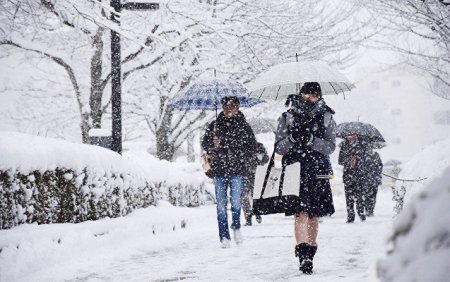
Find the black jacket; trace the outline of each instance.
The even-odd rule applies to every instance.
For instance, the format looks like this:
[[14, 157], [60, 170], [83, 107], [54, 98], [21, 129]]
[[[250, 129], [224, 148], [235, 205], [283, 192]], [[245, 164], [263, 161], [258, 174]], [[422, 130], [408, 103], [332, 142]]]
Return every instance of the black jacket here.
[[[230, 119], [225, 117], [222, 111], [217, 118], [217, 120], [212, 122], [208, 127], [202, 141], [202, 147], [211, 159], [211, 164], [214, 176], [227, 176], [244, 175], [249, 168], [249, 163], [254, 159], [256, 148], [256, 140], [253, 131], [245, 119], [244, 115], [239, 111], [235, 117]], [[214, 135], [220, 139], [221, 143], [221, 147], [217, 150], [214, 146], [213, 139]]]
[[383, 165], [380, 157], [378, 153], [376, 152], [371, 153], [373, 154], [369, 153], [367, 154], [364, 161], [367, 173], [367, 175], [365, 179], [366, 180], [366, 184], [367, 186], [376, 187], [382, 184], [382, 173]]
[[257, 141], [254, 154], [249, 156], [249, 161], [247, 167], [247, 175], [254, 175], [256, 171], [257, 166], [261, 166], [267, 164], [270, 158], [265, 147], [262, 143], [258, 142]]
[[[328, 156], [335, 150], [335, 141], [336, 137], [334, 131], [335, 123], [332, 117], [334, 111], [326, 106], [326, 111], [318, 115], [311, 119], [309, 119], [307, 123], [300, 121], [303, 117], [290, 110], [282, 115], [279, 121], [276, 137], [276, 153], [283, 155], [283, 163], [286, 165], [296, 162], [300, 162], [302, 166], [302, 171], [311, 173], [310, 177], [314, 178], [318, 175], [327, 175], [332, 172], [331, 163]], [[313, 136], [308, 144], [293, 143], [289, 136], [300, 123], [307, 124]]]
[[[358, 140], [355, 144], [349, 144], [346, 140], [341, 143], [341, 148], [339, 154], [338, 160], [338, 164], [343, 165], [343, 181], [345, 185], [355, 185], [359, 184], [362, 185], [364, 181], [368, 176], [367, 158], [368, 156], [368, 148], [367, 144], [365, 144]], [[356, 163], [354, 167], [351, 167], [351, 162], [352, 156], [356, 156]]]

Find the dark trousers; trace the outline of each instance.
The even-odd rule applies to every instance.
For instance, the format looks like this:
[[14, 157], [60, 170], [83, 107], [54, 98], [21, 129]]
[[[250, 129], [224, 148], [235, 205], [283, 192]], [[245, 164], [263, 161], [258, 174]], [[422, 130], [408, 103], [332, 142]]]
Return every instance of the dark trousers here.
[[346, 185], [345, 186], [346, 207], [347, 209], [347, 220], [350, 221], [354, 221], [355, 217], [355, 213], [354, 209], [355, 203], [356, 201], [356, 208], [358, 216], [362, 217], [366, 216], [365, 215], [364, 209], [365, 211], [364, 193], [363, 189], [359, 183], [354, 183]]
[[246, 175], [244, 175], [244, 189], [241, 198], [241, 205], [246, 219], [250, 217], [253, 213], [252, 212], [252, 207], [253, 195], [254, 185], [255, 175], [254, 173], [250, 173]]
[[365, 207], [367, 215], [373, 215], [376, 202], [376, 198], [378, 190], [378, 186], [376, 186], [370, 185], [366, 187], [365, 198]]

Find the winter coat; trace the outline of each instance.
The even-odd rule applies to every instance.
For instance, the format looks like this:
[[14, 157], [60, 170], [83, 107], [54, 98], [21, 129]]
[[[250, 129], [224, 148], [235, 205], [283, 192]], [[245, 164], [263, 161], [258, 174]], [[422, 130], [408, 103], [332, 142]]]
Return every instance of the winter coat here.
[[376, 187], [382, 184], [382, 173], [383, 165], [380, 157], [378, 153], [376, 152], [372, 152], [374, 153], [367, 153], [364, 160], [366, 171], [367, 176], [365, 178], [366, 186], [375, 187]]
[[[369, 151], [369, 144], [367, 144], [358, 140], [355, 144], [349, 144], [346, 140], [342, 142], [338, 160], [339, 164], [344, 166], [343, 173], [343, 179], [344, 185], [357, 186], [365, 186], [373, 182], [381, 183], [381, 171], [382, 165], [378, 153], [370, 154]], [[352, 169], [351, 165], [352, 155], [356, 157], [356, 164]]]
[[[365, 158], [367, 147], [358, 140], [354, 144], [350, 144], [345, 139], [340, 145], [341, 148], [339, 154], [338, 160], [338, 164], [343, 165], [343, 179], [344, 185], [357, 185], [362, 183], [362, 181], [366, 174], [365, 169], [365, 165], [363, 161]], [[356, 163], [354, 167], [351, 167], [351, 162], [352, 156], [356, 157]]]
[[247, 172], [250, 176], [251, 175], [255, 174], [257, 166], [265, 165], [269, 160], [270, 159], [267, 153], [267, 151], [265, 147], [262, 143], [258, 142], [256, 144], [255, 152], [254, 154], [249, 156], [249, 159]]
[[[286, 213], [287, 215], [300, 212], [306, 212], [312, 217], [330, 215], [334, 213], [334, 208], [329, 180], [317, 176], [331, 174], [332, 170], [329, 155], [334, 151], [336, 142], [335, 125], [333, 118], [334, 111], [326, 105], [325, 110], [312, 118], [307, 118], [291, 108], [280, 117], [276, 135], [275, 153], [283, 155], [282, 162], [284, 166], [291, 164], [295, 162], [300, 162], [301, 166], [300, 177], [301, 175], [301, 182], [299, 194], [299, 202], [295, 211]], [[294, 141], [291, 137], [292, 132], [298, 128], [299, 124], [303, 124], [302, 128], [307, 128], [311, 134], [311, 138], [308, 143], [303, 144]]]
[[[249, 166], [249, 162], [252, 162], [255, 155], [256, 147], [256, 140], [253, 131], [250, 126], [246, 121], [244, 115], [239, 111], [234, 118], [226, 118], [222, 111], [214, 122], [210, 123], [202, 140], [202, 147], [207, 153], [211, 160], [211, 165], [214, 176], [229, 176], [244, 175]], [[221, 142], [220, 148], [214, 148], [213, 136], [217, 136]]]

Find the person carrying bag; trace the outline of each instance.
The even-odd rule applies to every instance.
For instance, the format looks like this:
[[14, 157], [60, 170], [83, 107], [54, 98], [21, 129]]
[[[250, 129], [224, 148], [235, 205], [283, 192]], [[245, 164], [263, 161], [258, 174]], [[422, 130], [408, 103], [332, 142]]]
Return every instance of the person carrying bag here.
[[[285, 215], [295, 215], [295, 235], [296, 241], [295, 254], [299, 259], [299, 270], [306, 274], [312, 274], [313, 266], [313, 259], [317, 250], [318, 218], [330, 215], [335, 212], [329, 179], [332, 175], [332, 171], [329, 156], [335, 149], [336, 145], [335, 123], [333, 119], [334, 111], [325, 104], [319, 83], [315, 82], [305, 82], [297, 95], [290, 95], [285, 105], [291, 105], [290, 109], [279, 118], [279, 123], [277, 128], [275, 144], [275, 153], [282, 155], [282, 167], [286, 170], [280, 174], [281, 187], [286, 185], [287, 178], [295, 177], [300, 179], [299, 184], [296, 188], [297, 196], [288, 197], [283, 188], [278, 190], [286, 200], [283, 206]], [[296, 175], [287, 177], [287, 169], [296, 164], [300, 165], [299, 177]]]

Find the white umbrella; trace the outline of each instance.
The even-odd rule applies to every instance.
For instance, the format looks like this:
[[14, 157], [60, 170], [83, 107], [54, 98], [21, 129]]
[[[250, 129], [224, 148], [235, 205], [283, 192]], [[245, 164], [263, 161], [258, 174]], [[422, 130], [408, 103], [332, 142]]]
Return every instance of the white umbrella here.
[[355, 87], [342, 73], [332, 68], [328, 64], [321, 62], [293, 62], [276, 65], [260, 75], [249, 88], [248, 97], [263, 99], [284, 99], [293, 94], [297, 94], [303, 83], [308, 82], [319, 82], [323, 95], [332, 94], [337, 94], [340, 92], [349, 91]]

